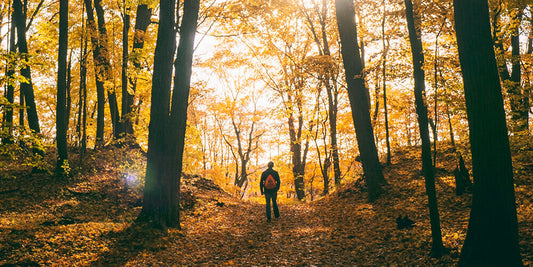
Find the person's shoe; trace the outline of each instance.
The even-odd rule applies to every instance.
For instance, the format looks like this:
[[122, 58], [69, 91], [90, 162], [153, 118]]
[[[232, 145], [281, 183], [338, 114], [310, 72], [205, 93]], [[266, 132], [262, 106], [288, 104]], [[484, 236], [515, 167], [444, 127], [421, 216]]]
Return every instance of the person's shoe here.
[[271, 219], [267, 219], [268, 224], [270, 221], [271, 223]]

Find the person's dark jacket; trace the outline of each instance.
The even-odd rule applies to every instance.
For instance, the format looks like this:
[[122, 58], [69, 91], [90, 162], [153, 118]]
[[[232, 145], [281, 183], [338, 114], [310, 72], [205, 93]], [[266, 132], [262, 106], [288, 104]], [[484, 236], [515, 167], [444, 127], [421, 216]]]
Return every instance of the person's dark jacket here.
[[[260, 189], [262, 194], [264, 194], [265, 190], [276, 192], [279, 190], [280, 186], [280, 178], [278, 172], [274, 170], [271, 168], [269, 168], [262, 173], [260, 183]], [[267, 189], [264, 187], [266, 179], [270, 174], [272, 175], [276, 182], [276, 187], [273, 189]]]

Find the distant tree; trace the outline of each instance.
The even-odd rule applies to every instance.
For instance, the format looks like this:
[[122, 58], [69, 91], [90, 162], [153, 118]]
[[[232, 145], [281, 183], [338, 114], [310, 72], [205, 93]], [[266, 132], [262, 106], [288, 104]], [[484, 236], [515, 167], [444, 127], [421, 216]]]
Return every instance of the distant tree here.
[[[145, 41], [145, 33], [148, 27], [151, 23], [151, 19], [152, 9], [146, 4], [142, 4], [138, 5], [136, 11], [134, 35], [131, 53], [129, 51], [129, 36], [131, 15], [131, 11], [128, 2], [123, 1], [123, 9], [122, 14], [123, 18], [122, 59], [122, 85], [121, 114], [117, 115], [120, 119], [117, 136], [119, 138], [127, 138], [127, 142], [135, 142], [133, 123], [135, 118], [134, 101], [137, 85], [138, 74], [141, 68], [142, 52]], [[130, 61], [133, 66], [128, 66]]]
[[363, 74], [363, 65], [360, 54], [357, 38], [357, 29], [355, 21], [355, 12], [353, 0], [336, 0], [336, 13], [341, 45], [341, 50], [345, 71], [347, 87], [358, 144], [365, 177], [368, 188], [369, 200], [373, 201], [382, 193], [381, 184], [385, 183], [378, 156], [370, 115], [370, 104], [368, 100], [368, 91], [365, 85]]
[[[305, 14], [316, 44], [319, 49], [319, 54], [323, 59], [320, 65], [319, 79], [326, 90], [328, 105], [328, 113], [329, 129], [331, 152], [331, 159], [328, 155], [325, 158], [324, 166], [329, 166], [332, 162], [334, 170], [335, 185], [340, 185], [341, 177], [337, 136], [337, 121], [339, 101], [339, 87], [336, 82], [336, 78], [338, 72], [337, 65], [332, 64], [333, 60], [330, 49], [327, 24], [328, 18], [328, 4], [326, 0], [322, 0], [320, 5], [316, 4], [313, 9], [308, 11], [304, 6], [302, 8]], [[316, 30], [310, 13], [315, 13], [318, 18], [319, 27]], [[324, 180], [326, 185], [328, 168], [322, 168], [323, 176], [325, 173]], [[327, 191], [325, 185], [325, 194]]]
[[[386, 84], [387, 78], [387, 68], [386, 70], [387, 62], [387, 55], [389, 51], [390, 47], [390, 37], [387, 36], [385, 30], [387, 14], [385, 0], [382, 1], [383, 12], [381, 25], [382, 41], [382, 50], [383, 48], [382, 57], [382, 69], [383, 91], [383, 104], [385, 125], [386, 139], [386, 145], [387, 153], [386, 164], [389, 165], [391, 164], [391, 151], [390, 145], [389, 122], [388, 116], [387, 93], [387, 88]], [[378, 108], [378, 105], [375, 106]]]
[[199, 8], [199, 0], [185, 0], [183, 7], [183, 17], [180, 27], [180, 39], [176, 58], [174, 62], [175, 73], [174, 80], [174, 87], [171, 100], [171, 90], [174, 53], [176, 46], [176, 13], [174, 0], [160, 0], [160, 7], [158, 35], [155, 52], [153, 77], [152, 82], [152, 98], [149, 129], [147, 162], [144, 195], [143, 205], [139, 220], [147, 220], [154, 226], [160, 228], [180, 228], [179, 217], [179, 191], [187, 116], [187, 112], [195, 31], [196, 31]]
[[78, 112], [78, 117], [77, 121], [76, 130], [78, 136], [80, 153], [80, 160], [82, 160], [83, 156], [86, 152], [87, 140], [87, 133], [86, 129], [87, 123], [87, 59], [88, 55], [87, 50], [87, 38], [84, 13], [82, 15], [82, 34], [80, 40], [80, 51], [79, 74], [79, 89]]
[[[239, 90], [237, 87], [237, 92], [230, 97], [227, 98], [220, 110], [221, 116], [226, 116], [230, 122], [231, 134], [227, 133], [229, 131], [224, 128], [221, 118], [217, 117], [217, 121], [221, 135], [224, 141], [229, 148], [235, 163], [235, 174], [234, 185], [238, 186], [244, 193], [248, 185], [248, 165], [251, 159], [253, 153], [257, 153], [260, 137], [266, 132], [259, 128], [261, 114], [257, 109], [257, 99], [253, 96], [239, 98]], [[251, 101], [253, 104], [253, 111], [247, 111], [245, 105]]]
[[120, 138], [124, 138], [126, 133], [126, 127], [128, 127], [129, 134], [133, 134], [133, 126], [129, 118], [126, 125], [126, 116], [129, 115], [131, 108], [133, 104], [133, 94], [130, 94], [128, 86], [129, 86], [128, 72], [129, 52], [129, 34], [131, 21], [130, 10], [131, 9], [125, 0], [123, 0], [122, 3], [123, 7], [122, 14], [122, 20], [123, 24], [122, 33], [122, 58], [121, 75], [122, 109], [122, 115], [118, 114], [120, 117], [120, 126], [117, 134]]
[[58, 50], [58, 62], [57, 85], [56, 123], [56, 138], [58, 155], [56, 171], [60, 176], [67, 172], [66, 167], [68, 164], [67, 139], [68, 122], [67, 103], [67, 61], [68, 39], [68, 0], [60, 0], [59, 5], [59, 37], [58, 41], [59, 45]]
[[[500, 76], [504, 88], [506, 89], [509, 102], [511, 119], [509, 120], [510, 129], [514, 134], [528, 133], [529, 127], [529, 97], [528, 88], [523, 87], [521, 83], [522, 77], [520, 47], [520, 28], [526, 3], [525, 1], [520, 1], [516, 2], [510, 1], [506, 3], [500, 1], [493, 6], [492, 28], [493, 30], [492, 35], [496, 52], [497, 63]], [[510, 60], [506, 55], [506, 49], [503, 44], [507, 41], [505, 36], [509, 36], [510, 41], [511, 55]], [[504, 15], [510, 16], [506, 19]], [[509, 70], [508, 65], [512, 68]], [[506, 31], [510, 32], [507, 35]]]
[[454, 0], [454, 11], [456, 32], [459, 56], [463, 76], [467, 111], [470, 135], [474, 184], [472, 205], [467, 234], [460, 256], [459, 266], [522, 266], [520, 251], [518, 243], [518, 227], [513, 179], [513, 172], [503, 100], [493, 45], [487, 0], [478, 0], [466, 1]]
[[95, 147], [99, 147], [103, 145], [104, 141], [105, 105], [105, 97], [104, 76], [102, 62], [102, 50], [103, 50], [100, 37], [98, 33], [92, 4], [92, 0], [84, 0], [87, 17], [87, 30], [91, 40], [92, 48], [93, 60], [96, 67], [95, 76], [96, 83], [97, 101], [97, 120], [95, 142]]
[[419, 25], [416, 25], [415, 14], [411, 0], [405, 0], [406, 10], [406, 17], [407, 21], [413, 61], [414, 90], [416, 110], [418, 120], [420, 135], [422, 142], [422, 164], [423, 174], [425, 178], [426, 193], [428, 197], [428, 202], [430, 217], [432, 236], [432, 246], [431, 253], [432, 257], [440, 257], [445, 251], [442, 241], [442, 236], [440, 226], [440, 221], [438, 209], [435, 185], [434, 168], [432, 163], [431, 150], [431, 145], [429, 135], [429, 125], [427, 107], [425, 95], [425, 76], [423, 68], [424, 60], [423, 50]]
[[113, 137], [118, 140], [120, 132], [120, 116], [118, 108], [117, 96], [115, 88], [111, 86], [106, 86], [106, 82], [111, 81], [112, 73], [110, 58], [111, 54], [110, 53], [104, 10], [102, 4], [102, 0], [94, 0], [94, 8], [96, 12], [98, 29], [99, 34], [98, 39], [100, 47], [100, 56], [98, 59], [96, 67], [99, 71], [100, 78], [103, 79], [104, 87], [107, 92], [107, 96], [108, 100], [111, 119], [113, 130]]
[[134, 134], [133, 126], [134, 112], [134, 97], [137, 90], [137, 84], [138, 74], [141, 68], [142, 52], [145, 42], [145, 37], [147, 29], [151, 22], [152, 9], [145, 4], [141, 4], [137, 6], [135, 19], [134, 36], [132, 47], [132, 52], [128, 55], [133, 65], [133, 71], [131, 71], [132, 75], [127, 76], [128, 80], [127, 90], [123, 89], [122, 96], [122, 113], [121, 118], [123, 125], [124, 134], [130, 135]]

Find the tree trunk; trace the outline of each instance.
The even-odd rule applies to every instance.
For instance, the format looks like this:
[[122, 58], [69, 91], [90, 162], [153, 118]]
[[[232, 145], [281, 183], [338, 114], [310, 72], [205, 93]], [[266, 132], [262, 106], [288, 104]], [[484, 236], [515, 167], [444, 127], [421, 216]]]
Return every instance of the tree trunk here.
[[512, 24], [517, 26], [512, 27], [511, 44], [512, 49], [511, 66], [512, 70], [509, 82], [508, 91], [510, 97], [511, 115], [511, 131], [516, 134], [526, 132], [529, 130], [528, 120], [529, 114], [528, 115], [529, 107], [529, 97], [524, 93], [524, 89], [521, 85], [521, 67], [520, 44], [519, 36], [520, 34], [520, 23], [522, 19], [522, 10], [516, 10], [517, 14], [514, 20], [516, 21]]
[[82, 159], [86, 152], [87, 137], [86, 134], [87, 108], [87, 67], [86, 63], [87, 55], [87, 41], [86, 28], [83, 26], [81, 42], [80, 49], [81, 47], [80, 72], [80, 76], [79, 105], [80, 105], [79, 109], [80, 119], [79, 125], [80, 129], [79, 137], [78, 137], [81, 143], [80, 146], [80, 163]]
[[[31, 71], [30, 66], [26, 65], [20, 70], [21, 75], [28, 81], [20, 84], [21, 93], [23, 93], [25, 102], [27, 109], [28, 123], [30, 130], [34, 133], [39, 134], [40, 130], [39, 121], [37, 113], [36, 106], [34, 98], [34, 92], [33, 85], [31, 77]], [[22, 55], [22, 57], [28, 57], [28, 49], [26, 39], [26, 16], [23, 10], [21, 0], [14, 0], [13, 2], [14, 14], [16, 22], [17, 32], [17, 38], [19, 51]], [[38, 148], [36, 152], [42, 155], [43, 151]]]
[[[110, 57], [109, 53], [107, 31], [105, 25], [105, 19], [104, 12], [103, 8], [101, 4], [101, 0], [94, 0], [94, 5], [98, 21], [98, 25], [100, 48], [100, 56], [98, 64], [101, 69], [101, 72], [104, 84], [106, 81], [110, 81], [112, 76], [111, 70]], [[115, 87], [111, 88], [104, 88], [107, 92], [110, 112], [113, 131], [113, 135], [114, 139], [118, 139], [120, 134], [120, 116], [119, 112], [118, 107], [117, 97]]]
[[383, 9], [383, 15], [381, 28], [382, 30], [382, 44], [383, 48], [382, 67], [383, 91], [383, 95], [384, 115], [385, 119], [386, 141], [387, 155], [386, 162], [387, 166], [391, 164], [391, 158], [390, 139], [389, 128], [388, 117], [387, 98], [386, 75], [386, 70], [387, 56], [389, 48], [388, 40], [385, 34], [385, 30], [386, 14], [387, 16], [386, 9], [385, 0], [382, 1]]
[[529, 98], [525, 91], [521, 86], [521, 78], [519, 30], [522, 17], [522, 10], [519, 8], [514, 8], [515, 16], [510, 20], [512, 21], [510, 29], [511, 33], [511, 72], [508, 68], [503, 43], [505, 42], [500, 37], [502, 29], [500, 22], [500, 18], [503, 8], [502, 3], [498, 3], [493, 11], [493, 34], [494, 46], [496, 50], [497, 60], [497, 64], [500, 76], [503, 86], [507, 91], [509, 102], [511, 109], [511, 117], [510, 124], [511, 132], [517, 134], [528, 130], [528, 120]]
[[[129, 107], [131, 107], [133, 99], [133, 95], [128, 92], [128, 88], [129, 82], [128, 76], [129, 38], [128, 38], [130, 27], [130, 19], [129, 8], [124, 7], [123, 20], [122, 45], [121, 85], [122, 101], [121, 103], [122, 107], [122, 115], [120, 121], [121, 126], [117, 135], [121, 138], [125, 137], [126, 131], [126, 117], [129, 112]], [[130, 119], [128, 126], [132, 128], [131, 120]], [[122, 5], [126, 6], [125, 0], [124, 0]]]
[[341, 44], [341, 51], [344, 65], [349, 97], [355, 129], [364, 172], [368, 188], [369, 197], [369, 201], [375, 200], [382, 193], [381, 184], [385, 183], [378, 156], [377, 149], [375, 144], [369, 109], [368, 91], [365, 86], [363, 74], [363, 65], [361, 60], [357, 38], [357, 31], [355, 21], [355, 13], [353, 0], [336, 0], [336, 12]]
[[95, 80], [97, 92], [97, 121], [95, 143], [95, 147], [99, 147], [103, 146], [104, 142], [105, 104], [105, 98], [104, 77], [103, 66], [101, 65], [102, 57], [103, 57], [100, 37], [99, 37], [95, 20], [94, 13], [91, 0], [84, 0], [85, 5], [87, 14], [87, 25], [89, 34], [91, 39], [93, 59], [95, 66]]
[[459, 266], [522, 266], [520, 251], [518, 244], [518, 228], [513, 180], [513, 171], [501, 89], [490, 30], [488, 4], [486, 0], [459, 1], [454, 0], [454, 8], [455, 24], [460, 62], [463, 76], [470, 137], [474, 183], [472, 206], [466, 239], [461, 252]]
[[192, 63], [193, 48], [199, 8], [199, 0], [185, 0], [184, 5], [183, 19], [180, 29], [180, 38], [177, 55], [174, 65], [175, 69], [173, 98], [170, 104], [172, 69], [172, 62], [176, 44], [174, 27], [176, 23], [175, 14], [175, 0], [160, 0], [160, 18], [156, 48], [154, 59], [154, 68], [152, 84], [152, 92], [151, 119], [149, 127], [148, 160], [147, 164], [143, 206], [139, 219], [151, 221], [154, 226], [164, 228], [171, 227], [180, 228], [179, 219], [179, 193], [187, 115], [187, 111]]
[[305, 162], [302, 158], [302, 141], [301, 134], [303, 123], [303, 117], [299, 115], [298, 122], [298, 132], [295, 127], [294, 117], [291, 112], [288, 121], [289, 126], [290, 146], [290, 152], [291, 150], [293, 168], [292, 169], [295, 189], [298, 200], [303, 200], [305, 197], [305, 186], [304, 182], [305, 166]]
[[432, 237], [431, 257], [440, 257], [445, 251], [442, 241], [442, 239], [436, 193], [434, 171], [431, 154], [431, 145], [429, 135], [427, 108], [425, 101], [425, 86], [424, 81], [425, 77], [423, 68], [424, 60], [423, 50], [420, 33], [420, 28], [415, 25], [415, 14], [413, 10], [413, 5], [411, 0], [405, 0], [406, 10], [406, 15], [413, 60], [413, 64], [414, 88], [416, 111], [418, 119], [420, 135], [422, 143], [422, 155], [423, 173], [425, 177], [426, 192], [428, 197], [428, 203], [430, 218]]
[[133, 108], [134, 104], [134, 96], [136, 91], [138, 71], [140, 71], [142, 50], [144, 46], [146, 30], [151, 23], [151, 19], [152, 9], [145, 4], [137, 6], [135, 28], [131, 60], [134, 68], [133, 76], [128, 77], [130, 90], [123, 91], [122, 98], [123, 96], [122, 105], [122, 117], [124, 130], [126, 134], [132, 135], [134, 134], [133, 125], [134, 112]]
[[[3, 144], [8, 144], [13, 143], [13, 131], [14, 127], [13, 120], [14, 98], [14, 93], [15, 89], [12, 83], [8, 83], [6, 87], [6, 98], [10, 106], [7, 106], [5, 109], [3, 126], [4, 128], [4, 134], [6, 134], [2, 140]], [[9, 53], [16, 53], [16, 44], [15, 40], [16, 36], [16, 18], [14, 12], [11, 15], [11, 20], [12, 20], [9, 37]], [[9, 79], [15, 75], [15, 66], [14, 62], [8, 62], [6, 69], [6, 76]]]
[[59, 43], [58, 54], [57, 92], [56, 117], [56, 137], [58, 156], [56, 168], [56, 173], [61, 176], [66, 174], [68, 172], [67, 168], [68, 164], [67, 137], [68, 124], [66, 96], [67, 98], [67, 61], [68, 39], [68, 0], [60, 0], [59, 7], [59, 36], [58, 43]]
[[176, 181], [177, 177], [170, 175], [169, 170], [173, 165], [178, 163], [167, 157], [171, 149], [165, 141], [169, 124], [170, 100], [170, 90], [172, 82], [172, 63], [176, 46], [175, 37], [175, 0], [160, 0], [160, 18], [154, 58], [154, 66], [152, 82], [151, 107], [149, 129], [146, 173], [143, 206], [139, 218], [150, 221], [156, 227], [165, 228], [169, 226], [179, 226], [178, 218], [176, 191], [178, 190], [177, 186], [167, 189], [166, 186], [169, 182]]

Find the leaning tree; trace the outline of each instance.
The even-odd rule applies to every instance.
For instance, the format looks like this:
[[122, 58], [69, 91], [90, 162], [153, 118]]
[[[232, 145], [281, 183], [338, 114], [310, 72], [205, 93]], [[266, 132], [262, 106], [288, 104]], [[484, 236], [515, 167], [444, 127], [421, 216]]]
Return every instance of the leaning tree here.
[[463, 77], [470, 136], [474, 185], [472, 205], [467, 234], [461, 253], [459, 266], [522, 266], [521, 258], [518, 243], [518, 227], [513, 180], [513, 171], [501, 87], [493, 45], [487, 0], [454, 0], [455, 24], [459, 56]]

